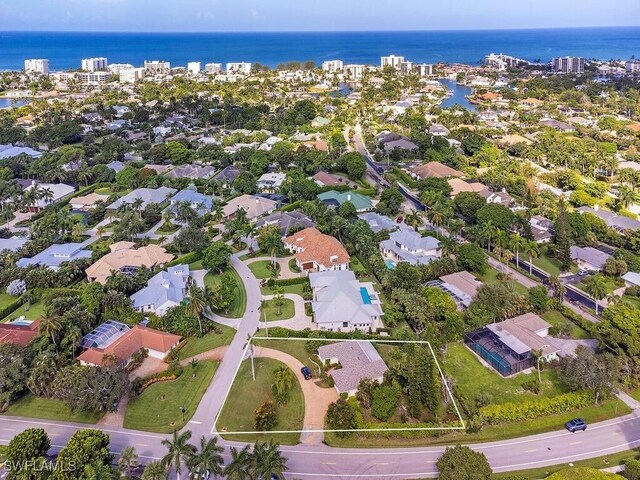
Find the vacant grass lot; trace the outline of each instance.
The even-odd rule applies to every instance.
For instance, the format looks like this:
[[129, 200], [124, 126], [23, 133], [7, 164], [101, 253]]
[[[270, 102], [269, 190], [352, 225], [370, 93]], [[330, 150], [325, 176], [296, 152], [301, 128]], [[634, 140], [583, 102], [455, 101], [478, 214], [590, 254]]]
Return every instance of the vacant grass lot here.
[[[271, 277], [272, 269], [272, 262], [268, 260], [260, 260], [248, 264], [248, 268], [252, 271], [253, 275], [258, 279], [267, 279]], [[277, 265], [278, 271], [279, 269], [279, 265]]]
[[72, 412], [68, 406], [62, 401], [54, 399], [35, 397], [29, 393], [15, 402], [6, 410], [5, 414], [11, 416], [16, 416], [27, 417], [50, 420], [78, 422], [79, 423], [95, 424], [102, 417], [101, 413], [78, 411]]
[[[245, 313], [247, 300], [245, 288], [241, 278], [233, 267], [226, 271], [230, 272], [236, 283], [236, 287], [234, 290], [234, 301], [228, 310], [223, 312], [217, 311], [215, 313], [228, 318], [241, 318]], [[206, 286], [212, 288], [221, 282], [221, 276], [210, 272], [205, 275], [204, 281]]]
[[202, 337], [187, 337], [187, 344], [179, 351], [179, 358], [182, 360], [216, 348], [222, 346], [230, 344], [236, 331], [232, 328], [216, 323], [217, 328], [221, 330], [221, 333], [216, 333], [212, 332], [207, 334]]
[[[481, 275], [476, 274], [477, 278], [484, 283], [493, 284], [503, 282], [498, 279], [498, 273], [502, 273], [497, 270], [489, 267], [485, 273]], [[514, 280], [512, 282], [514, 285], [515, 291], [520, 294], [528, 294], [528, 289], [524, 286]]]
[[295, 313], [295, 305], [293, 301], [289, 299], [284, 298], [280, 307], [280, 314], [278, 314], [278, 309], [275, 304], [273, 300], [267, 300], [265, 303], [265, 307], [260, 316], [260, 320], [266, 319], [268, 321], [273, 321], [286, 320], [294, 317]]
[[491, 403], [521, 402], [542, 396], [553, 396], [567, 392], [558, 380], [556, 372], [552, 370], [542, 371], [542, 390], [541, 395], [536, 395], [523, 389], [521, 385], [531, 379], [535, 372], [530, 375], [520, 374], [507, 378], [503, 377], [493, 370], [481, 364], [476, 355], [472, 352], [462, 343], [448, 345], [446, 354], [441, 362], [444, 373], [452, 378], [458, 391], [467, 398], [473, 400], [481, 391], [491, 396]]
[[[150, 386], [139, 396], [130, 399], [127, 408], [124, 421], [124, 428], [163, 433], [170, 433], [183, 427], [193, 415], [217, 368], [218, 362], [210, 360], [200, 361], [197, 369], [195, 379], [192, 374], [193, 370], [190, 366], [185, 368], [181, 376], [177, 380], [157, 383]], [[180, 409], [181, 405], [185, 410], [184, 417]]]
[[568, 324], [570, 327], [570, 338], [575, 339], [588, 339], [592, 337], [584, 330], [568, 319], [561, 313], [557, 311], [553, 310], [541, 314], [541, 317], [545, 320], [550, 324], [557, 327], [564, 324]]
[[[224, 439], [246, 442], [273, 439], [281, 444], [294, 445], [299, 442], [300, 433], [284, 434], [241, 434], [231, 435], [223, 432], [249, 432], [254, 431], [254, 411], [266, 401], [274, 401], [271, 386], [273, 382], [273, 371], [284, 364], [274, 359], [262, 358], [255, 358], [256, 381], [252, 381], [251, 360], [243, 361], [235, 379], [216, 426], [218, 431]], [[278, 422], [273, 430], [302, 430], [304, 415], [304, 398], [298, 381], [296, 379], [287, 404], [278, 406]]]
[[[611, 293], [615, 290], [623, 286], [624, 286], [624, 281], [619, 278], [614, 278], [603, 275], [604, 282], [607, 294]], [[593, 275], [589, 275], [584, 277], [576, 286], [584, 292], [588, 293], [588, 286], [589, 280]]]

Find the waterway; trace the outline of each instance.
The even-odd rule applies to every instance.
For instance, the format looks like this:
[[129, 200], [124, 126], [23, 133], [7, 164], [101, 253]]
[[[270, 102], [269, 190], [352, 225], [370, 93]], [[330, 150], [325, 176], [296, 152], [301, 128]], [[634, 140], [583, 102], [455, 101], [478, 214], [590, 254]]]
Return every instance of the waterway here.
[[0, 97], [0, 109], [5, 109], [10, 108], [15, 106], [17, 107], [25, 105], [30, 102], [26, 99], [20, 99], [14, 98]]
[[443, 108], [448, 108], [457, 104], [470, 111], [477, 111], [474, 105], [470, 103], [467, 97], [473, 93], [472, 89], [466, 86], [460, 85], [453, 80], [447, 79], [441, 79], [440, 81], [449, 91], [453, 92], [452, 95], [445, 98], [440, 105]]

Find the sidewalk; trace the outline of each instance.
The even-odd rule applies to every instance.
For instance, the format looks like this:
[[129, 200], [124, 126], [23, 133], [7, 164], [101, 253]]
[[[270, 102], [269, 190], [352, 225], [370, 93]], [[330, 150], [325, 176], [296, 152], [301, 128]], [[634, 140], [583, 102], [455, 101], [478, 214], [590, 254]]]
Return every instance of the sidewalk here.
[[624, 402], [627, 406], [633, 410], [640, 408], [640, 402], [636, 400], [626, 393], [622, 391], [619, 391], [616, 395], [620, 400]]

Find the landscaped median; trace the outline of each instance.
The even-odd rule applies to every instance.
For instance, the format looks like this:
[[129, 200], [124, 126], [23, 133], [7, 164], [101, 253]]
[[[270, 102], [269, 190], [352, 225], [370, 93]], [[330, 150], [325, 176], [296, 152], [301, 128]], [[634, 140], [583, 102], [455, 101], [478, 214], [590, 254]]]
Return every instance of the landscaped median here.
[[[246, 310], [247, 296], [245, 288], [241, 278], [234, 268], [230, 268], [224, 273], [228, 273], [235, 282], [235, 287], [233, 293], [233, 301], [228, 309], [225, 312], [217, 311], [215, 313], [227, 318], [242, 318]], [[205, 285], [212, 288], [219, 284], [222, 280], [222, 276], [209, 271], [204, 278]]]

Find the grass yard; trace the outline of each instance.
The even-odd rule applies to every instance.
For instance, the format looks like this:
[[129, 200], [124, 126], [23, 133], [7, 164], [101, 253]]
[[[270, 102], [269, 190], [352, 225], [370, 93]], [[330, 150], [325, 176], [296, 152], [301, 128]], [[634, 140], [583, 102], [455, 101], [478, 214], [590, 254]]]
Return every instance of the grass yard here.
[[462, 343], [448, 345], [447, 351], [442, 361], [442, 368], [446, 375], [452, 377], [459, 392], [472, 401], [480, 391], [491, 395], [492, 403], [521, 402], [534, 398], [555, 396], [567, 392], [559, 382], [555, 370], [544, 370], [541, 375], [542, 381], [542, 395], [536, 395], [523, 389], [521, 384], [531, 379], [535, 372], [529, 375], [521, 374], [507, 378], [503, 377], [493, 370], [481, 364], [478, 358]]
[[102, 416], [102, 413], [78, 411], [74, 412], [62, 401], [54, 399], [36, 397], [30, 394], [27, 394], [9, 406], [5, 413], [6, 415], [13, 416], [28, 417], [49, 420], [66, 421], [91, 424], [97, 423]]
[[[260, 346], [284, 352], [292, 356], [311, 369], [314, 377], [320, 376], [319, 375], [318, 369], [312, 360], [310, 355], [305, 348], [306, 340], [279, 340], [263, 338], [255, 338], [254, 343], [256, 346]], [[264, 329], [262, 329], [258, 332], [259, 336], [264, 334]], [[332, 343], [331, 341], [326, 343]]]
[[[124, 428], [162, 433], [170, 433], [183, 427], [193, 415], [202, 397], [210, 383], [218, 366], [218, 362], [207, 360], [199, 363], [195, 379], [192, 375], [192, 367], [186, 367], [182, 375], [177, 380], [157, 383], [150, 386], [139, 396], [130, 399], [127, 408], [124, 421]], [[181, 405], [185, 410], [184, 416], [180, 410]]]
[[6, 461], [6, 457], [8, 450], [8, 446], [2, 445], [0, 445], [0, 463]]
[[[248, 267], [257, 279], [267, 279], [271, 277], [272, 270], [270, 267], [272, 266], [272, 262], [268, 260], [260, 260], [248, 264]], [[277, 264], [277, 268], [280, 269], [279, 264]]]
[[[287, 285], [282, 287], [283, 293], [288, 294], [295, 294], [300, 296], [304, 298], [304, 284], [300, 283], [301, 284]], [[267, 287], [261, 287], [261, 291], [262, 295], [275, 295], [273, 288]]]
[[266, 321], [272, 321], [287, 320], [293, 318], [295, 314], [295, 305], [293, 301], [285, 298], [281, 300], [283, 302], [280, 308], [280, 314], [277, 313], [277, 308], [274, 300], [266, 300], [266, 307], [263, 312], [261, 312], [260, 318], [261, 322], [266, 316]]
[[177, 225], [171, 224], [170, 228], [165, 228], [165, 227], [164, 223], [157, 231], [156, 229], [156, 233], [160, 235], [171, 234], [177, 231], [180, 227]]
[[17, 318], [21, 316], [24, 316], [26, 320], [34, 321], [40, 318], [44, 315], [44, 311], [45, 307], [43, 302], [37, 302], [31, 305], [25, 304], [21, 306], [2, 320], [4, 322], [12, 320]]
[[[562, 273], [561, 262], [557, 259], [548, 254], [548, 248], [545, 246], [540, 249], [540, 254], [538, 258], [533, 258], [533, 264], [546, 272], [551, 275], [558, 275]], [[525, 255], [522, 259], [528, 261], [528, 256]]]
[[[234, 300], [228, 311], [222, 312], [214, 312], [227, 318], [240, 318], [243, 316], [246, 309], [247, 298], [245, 289], [242, 280], [236, 271], [232, 267], [226, 271], [230, 272], [236, 282], [236, 287], [234, 290]], [[205, 285], [211, 287], [211, 288], [218, 284], [221, 280], [221, 276], [210, 272], [205, 275], [204, 280]]]
[[19, 297], [14, 297], [7, 294], [3, 292], [4, 293], [0, 293], [0, 309], [3, 309], [18, 300]]
[[[489, 267], [483, 275], [476, 274], [476, 276], [481, 282], [490, 284], [502, 282], [498, 279], [499, 271], [490, 267]], [[527, 288], [514, 280], [512, 282], [514, 285], [515, 291], [520, 294], [528, 294], [528, 288]]]
[[204, 269], [204, 267], [202, 263], [202, 260], [196, 260], [198, 261], [189, 264], [189, 269], [192, 271], [196, 270], [200, 270]]
[[[611, 293], [615, 290], [619, 288], [624, 286], [624, 281], [620, 278], [614, 278], [602, 275], [604, 282], [607, 294]], [[586, 293], [588, 293], [588, 280], [594, 276], [592, 274], [587, 276], [583, 277], [579, 284], [575, 285], [580, 289]]]
[[[251, 363], [249, 359], [242, 362], [216, 426], [218, 431], [224, 439], [251, 442], [258, 440], [265, 441], [271, 439], [286, 445], [294, 445], [299, 442], [300, 433], [284, 434], [242, 434], [230, 435], [223, 432], [231, 432], [254, 431], [254, 412], [264, 401], [273, 401], [271, 386], [273, 382], [273, 371], [284, 364], [274, 359], [258, 358], [255, 361], [256, 381], [252, 379]], [[278, 406], [278, 422], [273, 430], [302, 430], [304, 415], [304, 397], [298, 381], [296, 379], [287, 404]]]
[[187, 343], [179, 352], [179, 356], [180, 360], [185, 359], [216, 348], [222, 346], [230, 344], [236, 331], [232, 328], [216, 323], [217, 328], [221, 329], [221, 333], [216, 333], [212, 332], [207, 334], [202, 337], [187, 337]]
[[570, 332], [569, 337], [573, 339], [588, 339], [592, 337], [584, 330], [567, 318], [561, 313], [555, 310], [551, 310], [541, 314], [541, 317], [554, 327], [564, 326], [568, 326]]

